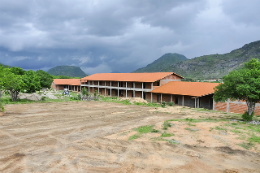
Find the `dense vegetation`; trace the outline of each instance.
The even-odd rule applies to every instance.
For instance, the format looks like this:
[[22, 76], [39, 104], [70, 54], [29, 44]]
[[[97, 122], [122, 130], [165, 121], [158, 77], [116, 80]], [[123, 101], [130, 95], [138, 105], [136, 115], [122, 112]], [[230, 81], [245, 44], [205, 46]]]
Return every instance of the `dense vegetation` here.
[[168, 53], [162, 56], [161, 57], [150, 64], [149, 63], [146, 67], [140, 68], [133, 72], [160, 72], [166, 69], [170, 68], [171, 65], [175, 63], [187, 60], [187, 58], [183, 55], [182, 55], [175, 53]]
[[88, 76], [79, 68], [81, 67], [71, 66], [57, 66], [53, 68], [52, 67], [49, 71], [48, 69], [48, 73], [54, 76], [60, 76], [77, 77], [82, 78]]
[[38, 70], [35, 72], [31, 70], [25, 71], [22, 68], [18, 67], [12, 67], [10, 68], [7, 66], [0, 65], [0, 92], [4, 90], [9, 92], [11, 96], [13, 101], [17, 100], [18, 95], [20, 92], [24, 92], [31, 93], [37, 91], [38, 91], [42, 88], [50, 88], [53, 78], [50, 74], [41, 70]]
[[231, 71], [235, 69], [239, 69], [243, 67], [244, 63], [252, 59], [253, 58], [260, 59], [260, 41], [256, 41], [245, 45], [241, 48], [234, 50], [229, 53], [223, 54], [218, 54], [206, 55], [183, 61], [172, 63], [169, 61], [164, 64], [168, 64], [166, 68], [164, 65], [157, 66], [161, 68], [153, 70], [156, 71], [171, 71], [176, 73], [186, 78], [199, 79], [217, 79], [221, 78], [226, 75]]

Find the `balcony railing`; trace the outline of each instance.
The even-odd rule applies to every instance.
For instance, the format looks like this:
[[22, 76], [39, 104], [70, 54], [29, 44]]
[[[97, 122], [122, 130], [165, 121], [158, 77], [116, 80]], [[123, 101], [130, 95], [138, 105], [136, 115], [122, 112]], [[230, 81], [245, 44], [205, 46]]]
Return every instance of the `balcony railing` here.
[[137, 91], [141, 91], [148, 92], [152, 90], [151, 88], [142, 88], [144, 89], [140, 88], [126, 87], [111, 86], [96, 85], [88, 84], [81, 84], [81, 86], [90, 87], [100, 88], [113, 89], [128, 90]]

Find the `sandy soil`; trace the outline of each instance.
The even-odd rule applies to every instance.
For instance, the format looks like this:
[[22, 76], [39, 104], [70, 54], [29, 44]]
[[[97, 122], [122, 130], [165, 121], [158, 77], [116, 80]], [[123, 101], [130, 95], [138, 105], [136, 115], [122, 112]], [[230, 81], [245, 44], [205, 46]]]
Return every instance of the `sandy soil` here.
[[[128, 137], [134, 134], [133, 128], [148, 125], [155, 125], [155, 128], [161, 128], [161, 124], [166, 120], [187, 117], [212, 116], [217, 116], [217, 115], [199, 112], [195, 112], [177, 107], [167, 109], [159, 108], [152, 108], [140, 106], [91, 101], [87, 102], [47, 103], [41, 104], [9, 105], [5, 106], [6, 112], [4, 116], [0, 116], [0, 172], [91, 172], [158, 172], [162, 173], [173, 172], [189, 173], [218, 172], [232, 173], [243, 172], [260, 172], [260, 157], [258, 153], [253, 151], [247, 151], [234, 145], [231, 145], [229, 141], [239, 142], [231, 134], [227, 135], [222, 135], [215, 131], [209, 131], [210, 127], [221, 124], [211, 124], [199, 123], [194, 127], [201, 130], [192, 132], [184, 129], [188, 127], [184, 122], [173, 122], [173, 126], [168, 131], [176, 134], [173, 138], [181, 141], [181, 144], [170, 144], [164, 141], [152, 141], [151, 138], [159, 134], [146, 134], [136, 140], [128, 141]], [[224, 139], [228, 145], [219, 139]], [[215, 136], [220, 136], [218, 140]], [[161, 113], [166, 110], [167, 113]]]

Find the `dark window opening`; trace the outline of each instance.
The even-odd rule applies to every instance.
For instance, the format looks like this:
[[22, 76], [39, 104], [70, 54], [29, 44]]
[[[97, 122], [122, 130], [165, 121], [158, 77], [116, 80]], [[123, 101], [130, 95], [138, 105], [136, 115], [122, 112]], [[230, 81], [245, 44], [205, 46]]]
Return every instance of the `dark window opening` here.
[[161, 95], [157, 94], [157, 102], [160, 102], [160, 96]]
[[146, 88], [146, 83], [143, 83], [143, 88]]
[[146, 93], [143, 93], [143, 99], [146, 99]]
[[175, 96], [175, 104], [178, 104], [179, 98], [178, 96]]

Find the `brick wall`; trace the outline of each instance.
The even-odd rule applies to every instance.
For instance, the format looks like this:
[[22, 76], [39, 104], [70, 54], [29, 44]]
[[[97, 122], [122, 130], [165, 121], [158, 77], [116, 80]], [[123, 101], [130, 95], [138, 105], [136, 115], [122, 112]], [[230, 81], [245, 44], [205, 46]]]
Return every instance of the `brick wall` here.
[[160, 86], [161, 86], [168, 83], [168, 82], [173, 81], [179, 81], [182, 79], [180, 77], [173, 74], [168, 76], [167, 76], [160, 80]]
[[[248, 110], [246, 103], [247, 102], [238, 101], [240, 102], [236, 101], [233, 101], [235, 102], [230, 101], [228, 104], [228, 102], [224, 102], [214, 103], [215, 109], [215, 110], [225, 112], [227, 112], [227, 109], [229, 113], [230, 112], [242, 114], [246, 111]], [[255, 109], [255, 115], [260, 115], [260, 104], [258, 103], [257, 102]]]

